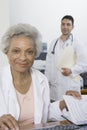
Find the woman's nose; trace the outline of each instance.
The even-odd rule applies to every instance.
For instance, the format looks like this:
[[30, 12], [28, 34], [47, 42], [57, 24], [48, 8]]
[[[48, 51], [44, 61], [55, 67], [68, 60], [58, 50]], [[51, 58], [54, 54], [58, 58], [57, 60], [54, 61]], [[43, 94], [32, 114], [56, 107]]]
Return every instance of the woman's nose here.
[[26, 58], [26, 54], [27, 53], [23, 52], [20, 54], [20, 59], [25, 60]]

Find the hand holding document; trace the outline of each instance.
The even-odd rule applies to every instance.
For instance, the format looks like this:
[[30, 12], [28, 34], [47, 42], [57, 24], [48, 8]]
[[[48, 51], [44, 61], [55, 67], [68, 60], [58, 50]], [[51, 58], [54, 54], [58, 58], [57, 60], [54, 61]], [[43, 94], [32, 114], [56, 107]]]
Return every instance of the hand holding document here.
[[70, 45], [68, 45], [63, 51], [63, 53], [61, 55], [59, 61], [58, 59], [57, 67], [61, 72], [62, 70], [62, 68], [70, 68], [76, 64], [76, 57], [73, 47]]
[[79, 125], [86, 124], [87, 124], [87, 95], [82, 95], [82, 99], [80, 99], [80, 100], [75, 98], [75, 97], [67, 95], [64, 95], [63, 97], [65, 101], [68, 108], [68, 111], [62, 113], [64, 114], [62, 116], [66, 118], [75, 124]]

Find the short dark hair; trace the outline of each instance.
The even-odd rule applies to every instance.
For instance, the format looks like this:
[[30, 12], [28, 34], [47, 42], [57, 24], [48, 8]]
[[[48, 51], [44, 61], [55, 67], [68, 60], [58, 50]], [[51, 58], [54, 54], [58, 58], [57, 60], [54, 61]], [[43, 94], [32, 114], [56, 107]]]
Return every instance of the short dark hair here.
[[70, 15], [65, 15], [61, 20], [61, 21], [65, 19], [68, 19], [72, 21], [72, 25], [74, 25], [74, 18]]

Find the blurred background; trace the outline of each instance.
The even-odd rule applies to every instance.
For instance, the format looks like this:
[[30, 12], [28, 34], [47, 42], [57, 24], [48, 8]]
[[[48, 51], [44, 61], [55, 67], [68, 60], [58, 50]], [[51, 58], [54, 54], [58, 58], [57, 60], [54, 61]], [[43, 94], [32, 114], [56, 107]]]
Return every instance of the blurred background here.
[[[71, 15], [74, 17], [75, 23], [75, 27], [73, 31], [74, 34], [81, 40], [82, 40], [86, 47], [87, 47], [87, 14], [86, 16], [87, 7], [86, 0], [0, 0], [0, 42], [1, 42], [1, 38], [4, 33], [7, 29], [8, 27], [18, 23], [27, 23], [31, 24], [37, 28], [41, 32], [43, 39], [43, 47], [41, 55], [35, 60], [34, 67], [38, 68], [43, 71], [45, 68], [45, 60], [47, 52], [48, 49], [51, 41], [56, 38], [61, 34], [60, 25], [61, 18], [65, 15]], [[1, 52], [0, 53], [0, 57], [1, 55], [0, 62], [0, 66], [7, 64], [7, 60], [5, 55]], [[0, 49], [2, 49], [2, 47], [0, 43]]]

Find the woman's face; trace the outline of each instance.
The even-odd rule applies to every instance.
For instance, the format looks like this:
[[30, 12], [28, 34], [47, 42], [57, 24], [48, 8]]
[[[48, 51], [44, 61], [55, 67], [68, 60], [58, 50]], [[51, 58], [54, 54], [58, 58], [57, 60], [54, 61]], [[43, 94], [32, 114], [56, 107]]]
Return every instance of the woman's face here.
[[35, 57], [35, 49], [34, 42], [31, 38], [23, 36], [16, 36], [12, 38], [10, 42], [10, 45], [9, 50], [7, 54], [9, 61], [10, 64], [12, 69], [15, 71], [20, 72], [25, 72], [25, 71], [30, 69], [33, 64]]

